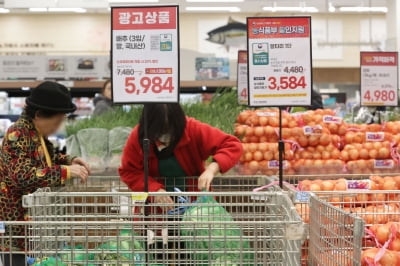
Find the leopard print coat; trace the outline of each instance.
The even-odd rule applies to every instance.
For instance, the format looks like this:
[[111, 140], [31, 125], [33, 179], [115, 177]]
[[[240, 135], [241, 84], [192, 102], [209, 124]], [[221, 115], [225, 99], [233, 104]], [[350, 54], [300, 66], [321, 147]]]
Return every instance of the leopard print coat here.
[[[19, 119], [9, 128], [3, 140], [0, 153], [0, 221], [22, 221], [27, 220], [27, 210], [22, 207], [22, 198], [24, 194], [32, 193], [39, 188], [50, 186], [60, 186], [68, 176], [68, 171], [66, 165], [71, 165], [71, 160], [69, 156], [54, 153], [53, 145], [44, 137], [44, 140], [52, 162], [51, 168], [47, 164], [44, 151], [42, 147], [39, 134], [30, 118], [23, 113]], [[19, 239], [14, 238], [17, 236], [24, 236], [25, 232], [23, 227], [14, 226], [11, 228], [6, 227], [6, 236], [14, 236], [9, 238], [4, 243], [0, 242], [0, 249], [6, 250], [10, 249], [17, 250], [24, 250], [26, 247], [23, 238]]]

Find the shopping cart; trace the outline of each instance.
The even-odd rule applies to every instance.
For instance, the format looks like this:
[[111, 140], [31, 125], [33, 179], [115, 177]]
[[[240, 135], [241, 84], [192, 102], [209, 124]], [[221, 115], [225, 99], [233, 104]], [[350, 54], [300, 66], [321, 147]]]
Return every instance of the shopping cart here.
[[[343, 207], [345, 212], [350, 213], [357, 211], [362, 215], [359, 209], [354, 209], [350, 210], [347, 208], [351, 202], [360, 202], [360, 196], [356, 196], [367, 192], [359, 191], [358, 193], [353, 191], [335, 191], [334, 193], [326, 191], [315, 191], [311, 193], [308, 191], [298, 191], [297, 186], [302, 180], [335, 180], [343, 178], [347, 180], [360, 180], [369, 179], [370, 175], [362, 174], [327, 174], [325, 175], [284, 175], [283, 190], [288, 191], [298, 213], [307, 225], [307, 230], [309, 232], [311, 207], [310, 204], [310, 198], [312, 194], [326, 200], [327, 204], [331, 204], [332, 201], [334, 205]], [[310, 240], [307, 238], [302, 247], [302, 265], [307, 265], [308, 263], [309, 244]], [[276, 188], [278, 187], [278, 181], [277, 177], [265, 177], [267, 185]], [[366, 246], [365, 239], [362, 246]], [[390, 175], [396, 175], [395, 173]], [[378, 194], [380, 193], [376, 192], [374, 193]], [[370, 217], [370, 213], [368, 217]]]
[[354, 214], [345, 211], [314, 195], [310, 197], [310, 214], [308, 252], [308, 261], [309, 265], [340, 266], [357, 266], [361, 265], [361, 256], [362, 240], [364, 236], [364, 221]]
[[[29, 256], [39, 261], [46, 257], [59, 260], [68, 265], [252, 265], [300, 265], [300, 248], [303, 240], [304, 226], [287, 193], [278, 190], [273, 192], [250, 192], [249, 188], [258, 187], [263, 181], [261, 177], [219, 177], [215, 179], [213, 192], [174, 192], [158, 193], [110, 192], [58, 191], [54, 192], [39, 191], [24, 197], [24, 202], [29, 211], [32, 220], [27, 227], [29, 234], [26, 241], [29, 246]], [[158, 196], [170, 196], [175, 204], [156, 204], [153, 199]], [[161, 208], [172, 208], [172, 212], [162, 212]], [[199, 201], [207, 197], [207, 202]]]
[[[400, 195], [397, 190], [351, 190], [332, 193], [319, 194], [318, 198], [311, 196], [310, 203], [310, 257], [315, 262], [329, 265], [329, 261], [332, 263], [342, 257], [343, 262], [350, 261], [354, 265], [359, 265], [359, 257], [364, 249], [376, 247], [375, 239], [364, 229], [377, 224], [385, 224], [389, 222], [398, 222], [400, 215]], [[333, 252], [334, 256], [322, 258], [320, 255], [322, 251], [317, 247], [325, 247], [328, 246], [327, 250], [337, 250]], [[353, 259], [347, 260], [350, 255]]]

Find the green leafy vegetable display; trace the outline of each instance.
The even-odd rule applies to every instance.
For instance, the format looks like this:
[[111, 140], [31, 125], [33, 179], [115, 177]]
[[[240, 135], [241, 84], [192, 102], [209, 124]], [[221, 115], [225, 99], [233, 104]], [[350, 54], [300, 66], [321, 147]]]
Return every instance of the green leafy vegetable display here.
[[233, 223], [223, 223], [233, 221], [232, 216], [215, 200], [211, 197], [201, 196], [196, 205], [190, 208], [184, 213], [182, 221], [190, 221], [192, 225], [185, 225], [181, 231], [181, 235], [191, 237], [185, 243], [185, 248], [195, 251], [192, 256], [194, 260], [199, 261], [200, 265], [226, 265], [254, 265], [254, 256], [250, 248], [249, 242], [243, 238], [241, 229]]
[[[233, 127], [236, 118], [239, 113], [247, 107], [238, 105], [237, 92], [236, 90], [226, 89], [222, 89], [215, 93], [210, 103], [187, 103], [181, 104], [187, 116], [193, 117], [203, 122], [218, 128], [227, 133], [233, 134]], [[79, 130], [89, 128], [99, 128], [112, 129], [116, 127], [133, 127], [138, 123], [142, 110], [142, 105], [135, 105], [128, 111], [124, 111], [122, 107], [116, 106], [114, 112], [108, 112], [103, 115], [79, 120], [68, 124], [66, 129], [69, 136], [77, 133]]]

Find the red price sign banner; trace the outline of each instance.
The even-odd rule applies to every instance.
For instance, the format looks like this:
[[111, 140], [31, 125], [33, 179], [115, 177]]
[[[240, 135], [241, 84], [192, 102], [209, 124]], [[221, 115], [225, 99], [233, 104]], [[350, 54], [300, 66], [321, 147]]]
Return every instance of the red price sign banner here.
[[112, 82], [113, 102], [122, 104], [125, 103], [141, 103], [152, 102], [167, 103], [178, 102], [179, 74], [179, 25], [178, 20], [179, 13], [178, 6], [148, 6], [146, 7], [112, 7], [111, 13], [112, 17]]
[[361, 106], [398, 106], [398, 52], [360, 52], [361, 70]]
[[237, 81], [238, 99], [238, 103], [244, 105], [248, 105], [248, 86], [247, 73], [248, 75], [247, 66], [247, 51], [242, 50], [238, 50], [238, 56], [237, 77]]
[[248, 58], [248, 72], [249, 106], [311, 106], [312, 76], [311, 33], [311, 17], [251, 17], [247, 18]]

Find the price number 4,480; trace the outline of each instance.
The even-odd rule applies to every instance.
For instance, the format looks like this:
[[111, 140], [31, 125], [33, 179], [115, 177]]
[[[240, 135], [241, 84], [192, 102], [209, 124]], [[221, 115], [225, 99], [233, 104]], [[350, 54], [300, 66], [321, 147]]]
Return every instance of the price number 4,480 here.
[[274, 78], [273, 76], [268, 78], [269, 83], [268, 88], [271, 90], [279, 90], [303, 88], [304, 90], [306, 87], [305, 76], [295, 77], [297, 76], [281, 76], [278, 80], [275, 76]]
[[373, 91], [367, 90], [363, 96], [364, 100], [371, 102], [378, 102], [395, 101], [396, 99], [396, 95], [394, 90], [377, 90]]
[[139, 86], [137, 86], [136, 81], [134, 77], [126, 77], [125, 80], [125, 90], [128, 94], [132, 94], [134, 93], [138, 94], [143, 93], [145, 94], [151, 92], [156, 94], [160, 93], [164, 91], [169, 91], [167, 92], [172, 93], [174, 89], [172, 81], [172, 77], [168, 77], [164, 80], [160, 77], [157, 76], [152, 78], [148, 77], [142, 77], [139, 81]]

